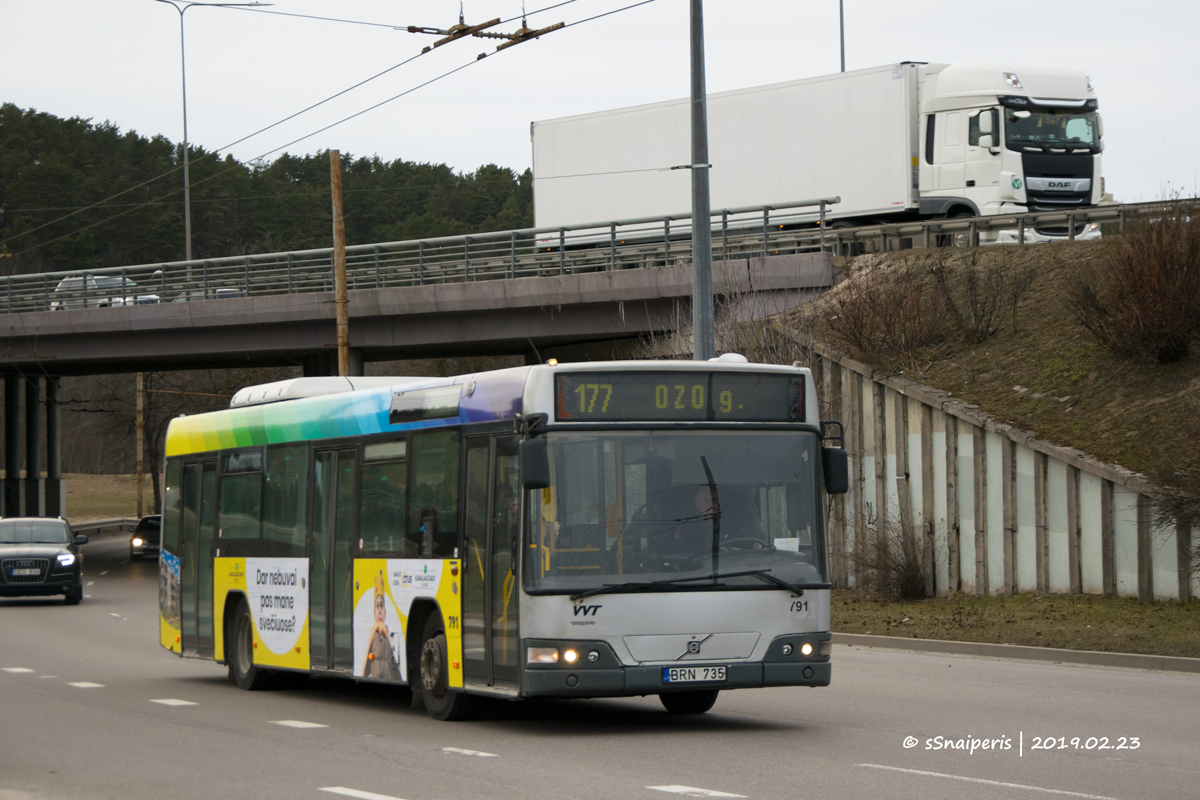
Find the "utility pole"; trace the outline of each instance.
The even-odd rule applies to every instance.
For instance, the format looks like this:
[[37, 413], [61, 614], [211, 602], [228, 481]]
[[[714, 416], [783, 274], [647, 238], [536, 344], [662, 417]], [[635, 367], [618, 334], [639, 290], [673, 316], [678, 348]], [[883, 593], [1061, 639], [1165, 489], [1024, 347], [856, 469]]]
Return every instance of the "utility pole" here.
[[144, 504], [143, 499], [143, 488], [144, 466], [143, 458], [144, 448], [144, 425], [143, 404], [144, 390], [143, 373], [139, 371], [136, 375], [136, 415], [135, 419], [136, 435], [136, 469], [137, 503], [136, 516], [140, 519], [143, 515]]
[[845, 47], [844, 24], [844, 0], [839, 0], [839, 14], [840, 36], [841, 64], [841, 72], [846, 72], [845, 59]]
[[706, 88], [705, 79], [702, 0], [691, 0], [691, 116], [692, 130], [691, 153], [692, 194], [693, 336], [693, 360], [704, 361], [715, 357], [714, 308], [713, 297], [710, 192], [707, 131]]
[[337, 335], [338, 375], [342, 377], [349, 377], [348, 297], [347, 292], [344, 219], [342, 205], [342, 189], [340, 155], [339, 150], [330, 150], [330, 160], [332, 195], [333, 259], [335, 283], [335, 294]]

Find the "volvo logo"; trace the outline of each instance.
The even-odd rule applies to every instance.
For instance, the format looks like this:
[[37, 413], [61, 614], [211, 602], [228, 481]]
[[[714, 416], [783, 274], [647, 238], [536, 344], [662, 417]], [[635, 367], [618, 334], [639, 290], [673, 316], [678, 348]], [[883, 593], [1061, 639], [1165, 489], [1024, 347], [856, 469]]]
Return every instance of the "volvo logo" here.
[[713, 634], [708, 634], [699, 638], [695, 638], [687, 642], [686, 651], [674, 660], [680, 660], [690, 655], [698, 655], [701, 651], [701, 647], [703, 642], [712, 637]]

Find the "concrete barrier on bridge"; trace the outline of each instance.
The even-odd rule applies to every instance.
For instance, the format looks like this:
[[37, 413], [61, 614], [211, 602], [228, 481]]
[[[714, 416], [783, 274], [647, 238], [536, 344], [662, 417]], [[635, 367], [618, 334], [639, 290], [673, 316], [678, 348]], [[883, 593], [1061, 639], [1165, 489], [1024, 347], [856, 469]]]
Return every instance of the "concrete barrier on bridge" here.
[[927, 594], [1094, 593], [1137, 597], [1143, 600], [1186, 600], [1200, 593], [1200, 578], [1189, 569], [1197, 532], [1183, 526], [1157, 524], [1151, 486], [1142, 475], [1097, 460], [1080, 451], [1037, 439], [1032, 433], [1009, 426], [936, 389], [888, 375], [819, 347], [813, 365], [823, 407], [845, 426], [845, 445], [851, 456], [851, 491], [834, 499], [829, 524], [831, 576], [837, 586], [852, 587], [862, 584], [882, 529], [914, 534], [922, 550]]

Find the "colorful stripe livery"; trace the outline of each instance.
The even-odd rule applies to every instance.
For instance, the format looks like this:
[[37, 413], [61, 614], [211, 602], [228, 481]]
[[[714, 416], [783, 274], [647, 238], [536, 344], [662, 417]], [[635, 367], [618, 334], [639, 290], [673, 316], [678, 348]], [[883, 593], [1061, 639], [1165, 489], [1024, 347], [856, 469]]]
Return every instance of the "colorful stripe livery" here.
[[319, 440], [514, 418], [522, 409], [525, 380], [530, 367], [519, 367], [511, 369], [403, 386], [403, 392], [458, 384], [468, 389], [460, 395], [459, 416], [450, 418], [397, 424], [388, 423], [393, 388], [381, 388], [230, 409], [178, 418], [170, 423], [165, 447], [167, 457], [278, 443]]

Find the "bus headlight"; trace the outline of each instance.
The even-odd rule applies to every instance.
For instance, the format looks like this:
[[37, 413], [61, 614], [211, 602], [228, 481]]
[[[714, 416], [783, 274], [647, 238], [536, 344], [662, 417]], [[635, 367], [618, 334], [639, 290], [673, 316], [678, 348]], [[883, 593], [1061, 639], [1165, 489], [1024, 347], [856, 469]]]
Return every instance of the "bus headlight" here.
[[532, 664], [556, 664], [559, 660], [559, 652], [557, 648], [537, 647], [529, 647], [527, 650], [527, 663]]
[[575, 649], [567, 649], [563, 654], [563, 660], [569, 664], [573, 664], [577, 662], [579, 655]]
[[812, 643], [806, 642], [800, 647], [802, 655], [806, 657], [811, 655], [813, 651]]

